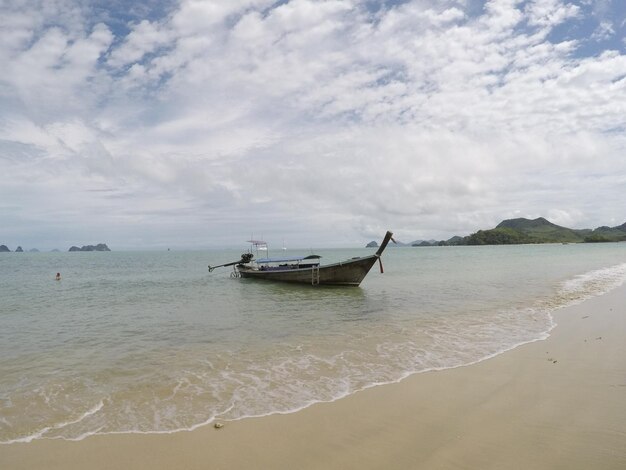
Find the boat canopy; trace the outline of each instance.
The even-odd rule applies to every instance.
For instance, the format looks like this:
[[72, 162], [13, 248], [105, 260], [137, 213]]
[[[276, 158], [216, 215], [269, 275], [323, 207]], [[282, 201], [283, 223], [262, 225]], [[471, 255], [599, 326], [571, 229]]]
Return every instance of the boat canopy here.
[[263, 258], [255, 260], [258, 263], [268, 263], [289, 262], [297, 262], [305, 260], [317, 260], [322, 257], [318, 255], [309, 255], [307, 256], [292, 257], [274, 258]]

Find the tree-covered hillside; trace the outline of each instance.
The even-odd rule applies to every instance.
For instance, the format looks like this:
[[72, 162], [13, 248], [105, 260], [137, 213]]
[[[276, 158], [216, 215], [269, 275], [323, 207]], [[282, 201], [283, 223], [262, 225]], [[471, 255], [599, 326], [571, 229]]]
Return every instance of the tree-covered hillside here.
[[492, 229], [478, 231], [466, 237], [454, 237], [444, 242], [435, 243], [439, 245], [489, 245], [512, 244], [545, 243], [583, 243], [626, 241], [626, 223], [615, 227], [602, 226], [595, 229], [572, 229], [555, 224], [542, 217], [535, 219], [518, 218], [505, 220]]

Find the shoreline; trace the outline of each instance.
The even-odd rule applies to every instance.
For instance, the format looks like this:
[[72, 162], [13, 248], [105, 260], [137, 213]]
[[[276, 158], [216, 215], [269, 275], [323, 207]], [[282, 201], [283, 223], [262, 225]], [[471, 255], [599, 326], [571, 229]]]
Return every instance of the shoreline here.
[[11, 469], [145, 468], [153, 470], [169, 468], [382, 468], [528, 468], [541, 469], [626, 468], [626, 450], [623, 445], [626, 424], [626, 284], [605, 294], [551, 312], [555, 325], [547, 339], [532, 341], [471, 365], [414, 374], [396, 383], [374, 386], [336, 401], [314, 404], [298, 412], [225, 422], [223, 430], [209, 426], [168, 434], [116, 434], [91, 436], [79, 441], [40, 439], [25, 443], [0, 445], [0, 467]]

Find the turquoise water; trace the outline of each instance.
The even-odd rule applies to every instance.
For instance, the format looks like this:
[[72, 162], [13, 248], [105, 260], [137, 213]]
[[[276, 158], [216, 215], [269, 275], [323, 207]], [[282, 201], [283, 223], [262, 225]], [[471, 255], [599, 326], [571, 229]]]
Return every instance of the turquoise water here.
[[[626, 280], [626, 243], [612, 244], [472, 247], [388, 248], [383, 257], [385, 273], [380, 275], [377, 264], [359, 288], [295, 286], [229, 278], [230, 267], [209, 273], [206, 267], [238, 259], [240, 251], [161, 252], [2, 253], [0, 257], [0, 440], [4, 444], [43, 438], [81, 439], [92, 434], [130, 432], [171, 432], [198, 427], [218, 419], [225, 420], [296, 411], [316, 402], [331, 401], [374, 385], [393, 382], [414, 373], [471, 364], [527, 342], [545, 338], [553, 326], [551, 312], [555, 309], [603, 293]], [[317, 251], [326, 263], [372, 253], [365, 249]], [[62, 272], [62, 281], [54, 281], [55, 272]]]

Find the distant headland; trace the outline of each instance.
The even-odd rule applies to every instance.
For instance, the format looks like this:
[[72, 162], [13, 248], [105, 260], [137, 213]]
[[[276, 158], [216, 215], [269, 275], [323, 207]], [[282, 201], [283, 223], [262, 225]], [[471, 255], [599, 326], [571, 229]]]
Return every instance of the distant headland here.
[[[96, 245], [84, 245], [80, 248], [76, 246], [71, 246], [68, 251], [70, 252], [81, 251], [111, 251], [105, 243], [101, 243]], [[11, 252], [11, 250], [5, 245], [0, 245], [0, 252]], [[14, 252], [24, 252], [23, 248], [19, 245]], [[33, 248], [28, 251], [34, 253], [40, 252], [37, 248]], [[61, 250], [53, 249], [52, 252], [58, 252]]]
[[477, 245], [529, 244], [556, 243], [590, 243], [626, 241], [626, 223], [613, 227], [603, 226], [593, 229], [572, 229], [555, 224], [542, 217], [534, 219], [520, 218], [504, 220], [493, 229], [480, 230], [470, 235], [464, 237], [456, 236], [448, 240], [425, 244], [420, 243], [416, 246]]
[[505, 220], [493, 229], [476, 232], [467, 238], [467, 244], [497, 244], [520, 243], [594, 243], [626, 241], [626, 223], [615, 227], [603, 226], [593, 229], [572, 229], [554, 224], [541, 217], [531, 220], [522, 218]]
[[[615, 227], [603, 226], [593, 229], [572, 229], [555, 224], [542, 217], [534, 219], [519, 218], [503, 220], [495, 228], [481, 230], [466, 236], [455, 236], [447, 240], [418, 240], [407, 244], [398, 242], [396, 246], [430, 247], [435, 246], [484, 245], [527, 244], [560, 243], [593, 243], [626, 241], [626, 223]], [[377, 247], [376, 242], [370, 242], [366, 247]]]

